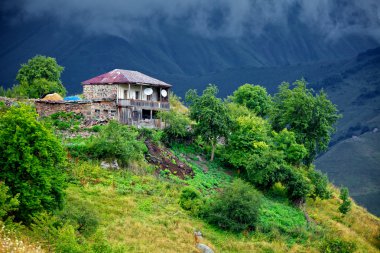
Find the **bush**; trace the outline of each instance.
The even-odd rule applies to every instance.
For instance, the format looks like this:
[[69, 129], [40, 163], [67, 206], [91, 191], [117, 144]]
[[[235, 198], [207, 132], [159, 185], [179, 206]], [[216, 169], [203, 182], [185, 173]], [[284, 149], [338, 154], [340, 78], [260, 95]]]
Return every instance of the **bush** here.
[[141, 141], [137, 139], [138, 135], [138, 132], [131, 128], [127, 126], [122, 125], [115, 121], [111, 121], [100, 133], [98, 137], [93, 138], [88, 147], [88, 154], [95, 158], [100, 159], [104, 159], [109, 161], [117, 159], [119, 163], [123, 166], [127, 166], [131, 161], [136, 160], [143, 160], [143, 155], [147, 150], [145, 144]]
[[182, 113], [178, 112], [172, 110], [172, 111], [165, 112], [163, 111], [159, 113], [159, 117], [161, 117], [166, 124], [166, 126], [163, 132], [162, 140], [166, 143], [172, 143], [176, 141], [185, 140], [190, 138], [191, 134], [189, 130], [190, 120], [188, 116]]
[[0, 219], [7, 216], [10, 212], [17, 210], [19, 203], [18, 199], [17, 199], [19, 195], [18, 194], [14, 197], [10, 195], [9, 191], [9, 187], [7, 187], [4, 183], [0, 181]]
[[53, 134], [51, 130], [44, 126], [41, 122], [37, 121], [37, 114], [29, 105], [11, 106], [5, 113], [0, 114], [0, 180], [4, 182], [9, 188], [10, 195], [15, 196], [19, 194], [19, 209], [14, 212], [16, 220], [23, 221], [27, 223], [30, 221], [30, 215], [45, 210], [51, 211], [62, 207], [64, 196], [65, 181], [63, 168], [66, 155], [60, 142]]
[[324, 253], [352, 253], [356, 251], [357, 247], [355, 243], [353, 242], [345, 241], [339, 238], [334, 238], [332, 239], [326, 239], [323, 243], [321, 248], [321, 252]]
[[76, 231], [78, 231], [82, 236], [88, 237], [96, 231], [99, 224], [98, 218], [94, 211], [82, 203], [75, 203], [75, 205], [71, 205], [66, 207], [63, 211], [60, 216], [61, 216], [62, 220], [70, 224], [74, 227], [76, 227]]
[[185, 187], [182, 191], [180, 196], [179, 203], [182, 208], [190, 212], [195, 215], [199, 214], [204, 204], [204, 202], [199, 191], [191, 187]]
[[257, 191], [249, 184], [239, 179], [237, 179], [218, 194], [215, 199], [214, 198], [205, 211], [204, 214], [205, 219], [211, 224], [215, 225], [223, 229], [238, 232], [245, 230], [251, 230], [255, 228], [259, 217], [259, 210], [262, 198], [261, 194]]
[[351, 207], [351, 200], [349, 198], [349, 193], [348, 188], [345, 187], [341, 189], [340, 194], [340, 198], [343, 202], [342, 203], [338, 208], [340, 212], [344, 215], [348, 213], [350, 211]]

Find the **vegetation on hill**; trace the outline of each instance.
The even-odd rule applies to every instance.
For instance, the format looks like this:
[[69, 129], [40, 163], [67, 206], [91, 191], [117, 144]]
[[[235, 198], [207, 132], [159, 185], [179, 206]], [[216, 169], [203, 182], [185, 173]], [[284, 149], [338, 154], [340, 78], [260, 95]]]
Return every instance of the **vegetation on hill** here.
[[0, 96], [14, 97], [33, 98], [40, 98], [45, 95], [51, 93], [58, 93], [64, 97], [66, 93], [66, 90], [62, 83], [60, 79], [64, 68], [58, 64], [54, 58], [38, 55], [28, 60], [28, 63], [22, 64], [17, 74], [16, 79], [19, 83], [11, 88], [4, 90], [4, 88], [0, 87]]
[[[246, 85], [239, 89], [226, 101], [217, 98], [217, 86], [210, 85], [200, 96], [194, 91], [188, 92], [189, 111], [184, 110], [178, 98], [173, 97], [175, 109], [162, 115], [170, 126], [164, 130], [149, 130], [126, 126], [114, 121], [94, 129], [81, 129], [76, 137], [66, 136], [62, 129], [76, 131], [72, 125], [78, 126], [82, 117], [63, 113], [39, 120], [32, 107], [19, 104], [8, 108], [0, 106], [0, 200], [1, 250], [24, 252], [20, 244], [7, 242], [25, 241], [29, 249], [59, 252], [197, 252], [193, 242], [194, 230], [201, 230], [205, 237], [204, 243], [219, 252], [378, 252], [380, 220], [349, 201], [348, 192], [343, 190], [339, 199], [339, 190], [332, 187], [325, 176], [315, 170], [310, 160], [322, 150], [328, 139], [338, 115], [335, 107], [322, 92], [317, 94], [306, 87], [305, 81], [298, 81], [292, 86], [284, 84], [273, 99], [260, 86]], [[252, 96], [265, 96], [256, 104], [236, 98], [246, 92], [252, 92]], [[305, 102], [304, 108], [295, 107], [297, 100]], [[117, 162], [118, 166], [113, 169], [103, 165]], [[91, 131], [91, 135], [80, 136], [81, 131]], [[305, 116], [300, 120], [299, 113]]]

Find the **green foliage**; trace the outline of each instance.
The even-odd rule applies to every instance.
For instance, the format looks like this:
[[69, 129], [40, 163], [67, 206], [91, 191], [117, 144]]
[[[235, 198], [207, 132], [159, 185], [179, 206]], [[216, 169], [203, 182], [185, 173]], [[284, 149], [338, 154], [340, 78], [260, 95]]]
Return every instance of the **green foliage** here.
[[307, 152], [306, 148], [302, 145], [297, 143], [295, 133], [287, 130], [288, 129], [284, 129], [278, 133], [277, 134], [274, 130], [272, 133], [273, 137], [273, 145], [274, 145], [276, 149], [282, 151], [285, 156], [284, 159], [286, 162], [292, 165], [300, 165], [300, 164], [307, 154]]
[[66, 94], [66, 90], [62, 85], [60, 78], [61, 74], [64, 69], [62, 66], [58, 65], [54, 58], [38, 55], [30, 59], [29, 59], [27, 63], [22, 65], [17, 74], [16, 79], [20, 84], [18, 87], [14, 87], [14, 91], [20, 88], [22, 93], [28, 97], [33, 98], [38, 98], [45, 94], [55, 92], [59, 93], [64, 96]]
[[68, 223], [75, 227], [77, 232], [78, 232], [85, 237], [89, 237], [90, 235], [94, 234], [99, 225], [99, 221], [96, 213], [82, 202], [79, 202], [74, 205], [66, 206], [60, 215], [60, 217], [64, 223]]
[[270, 125], [263, 119], [259, 117], [255, 116], [243, 116], [236, 119], [235, 124], [235, 129], [230, 135], [228, 140], [228, 144], [226, 148], [226, 152], [224, 154], [229, 163], [238, 168], [244, 168], [247, 164], [248, 160], [246, 155], [253, 154], [259, 154], [265, 150], [269, 149], [269, 144], [270, 140], [268, 134], [270, 130]]
[[251, 110], [257, 115], [262, 117], [266, 116], [269, 112], [271, 105], [271, 98], [268, 94], [265, 88], [258, 85], [246, 84], [239, 87], [233, 94], [230, 98], [234, 102], [238, 104], [246, 106], [247, 108]]
[[14, 197], [10, 195], [9, 191], [9, 187], [7, 187], [4, 183], [0, 181], [0, 220], [9, 215], [12, 211], [16, 211], [18, 207], [19, 203], [18, 198], [19, 194], [17, 194]]
[[187, 115], [172, 110], [170, 111], [163, 111], [159, 112], [159, 117], [161, 117], [166, 124], [167, 124], [164, 130], [164, 134], [163, 138], [164, 142], [169, 143], [181, 141], [185, 139], [191, 135], [190, 131], [188, 129], [190, 124], [190, 120]]
[[117, 159], [119, 163], [123, 166], [128, 165], [131, 161], [143, 159], [143, 153], [147, 151], [145, 144], [141, 141], [137, 139], [138, 135], [137, 131], [127, 126], [122, 125], [115, 121], [111, 121], [100, 133], [98, 137], [94, 137], [89, 144], [88, 149], [89, 155], [95, 158], [99, 159], [112, 160]]
[[224, 229], [236, 232], [240, 232], [244, 230], [251, 230], [255, 228], [259, 217], [259, 211], [262, 198], [261, 194], [254, 189], [251, 185], [239, 179], [237, 179], [218, 194], [212, 201], [204, 212], [205, 219], [210, 223]]
[[288, 194], [289, 199], [293, 200], [296, 204], [303, 204], [305, 197], [309, 195], [311, 193], [312, 187], [310, 181], [307, 177], [305, 172], [297, 169], [288, 169], [288, 175], [285, 181], [284, 182], [287, 188]]
[[325, 239], [321, 247], [321, 252], [324, 253], [352, 253], [356, 251], [357, 249], [357, 247], [355, 243], [353, 242], [346, 241], [339, 238], [333, 238], [331, 239]]
[[[52, 93], [57, 93], [61, 95], [61, 96], [65, 96], [66, 94], [66, 90], [63, 85], [57, 82], [51, 81], [46, 80], [46, 79], [41, 78], [39, 79], [34, 79], [31, 83], [27, 83], [23, 82], [18, 86], [13, 87], [14, 93], [18, 93], [20, 95], [24, 97], [33, 98], [42, 98], [44, 95]], [[16, 90], [20, 90], [19, 92]]]
[[327, 175], [322, 174], [320, 171], [317, 171], [313, 169], [312, 168], [309, 172], [308, 170], [308, 176], [312, 183], [313, 187], [312, 191], [311, 192], [310, 197], [315, 200], [318, 197], [322, 199], [328, 199], [331, 197], [331, 193], [328, 188], [328, 180]]
[[306, 226], [306, 220], [301, 210], [292, 206], [285, 202], [279, 200], [275, 201], [267, 198], [263, 198], [262, 205], [260, 209], [260, 215], [258, 225], [258, 229], [263, 232], [271, 232], [277, 230], [282, 233], [286, 233], [289, 234], [298, 229]]
[[213, 159], [217, 141], [219, 137], [226, 137], [229, 131], [229, 127], [231, 122], [226, 105], [222, 101], [221, 99], [216, 97], [218, 90], [215, 85], [209, 85], [203, 92], [202, 96], [198, 96], [196, 90], [189, 90], [186, 94], [186, 102], [190, 104], [190, 118], [198, 123], [194, 126], [196, 134], [199, 134], [206, 141], [212, 146], [211, 157], [211, 162]]
[[197, 215], [200, 211], [202, 208], [204, 204], [201, 194], [199, 191], [192, 187], [188, 186], [188, 187], [183, 188], [180, 196], [179, 203], [182, 208], [186, 210], [191, 212], [192, 214]]
[[58, 112], [44, 118], [45, 121], [52, 124], [52, 126], [53, 126], [60, 130], [72, 130], [72, 131], [80, 125], [84, 118], [83, 114], [79, 114], [72, 112]]
[[53, 135], [52, 131], [37, 121], [37, 114], [31, 107], [24, 105], [10, 107], [5, 113], [0, 114], [0, 168], [0, 180], [4, 182], [8, 187], [12, 196], [19, 194], [18, 199], [20, 203], [18, 210], [14, 212], [16, 219], [27, 222], [30, 221], [29, 216], [37, 212], [44, 210], [53, 210], [62, 206], [63, 201], [65, 184], [63, 168], [65, 161], [65, 153], [60, 141]]
[[349, 193], [348, 188], [344, 187], [340, 190], [340, 198], [343, 202], [342, 203], [339, 207], [338, 209], [343, 215], [347, 214], [350, 210], [351, 208], [351, 204], [352, 204], [350, 199], [349, 198]]
[[48, 57], [40, 55], [36, 55], [36, 56], [28, 60], [27, 64], [22, 64], [17, 74], [16, 79], [19, 83], [32, 83], [36, 79], [40, 79], [42, 78], [54, 82], [61, 83], [60, 77], [62, 72], [64, 69], [62, 66], [58, 65], [55, 59], [51, 57]]
[[296, 139], [298, 143], [303, 143], [307, 149], [308, 153], [304, 160], [308, 165], [311, 164], [317, 154], [327, 149], [331, 134], [335, 131], [334, 126], [340, 116], [336, 107], [327, 97], [327, 95], [322, 91], [315, 95], [311, 89], [307, 89], [306, 85], [306, 81], [302, 79], [292, 84], [295, 86], [292, 90], [288, 83], [284, 83], [279, 86], [279, 91], [274, 97], [273, 107], [270, 114], [270, 119], [274, 130], [279, 131], [286, 128], [296, 134]]

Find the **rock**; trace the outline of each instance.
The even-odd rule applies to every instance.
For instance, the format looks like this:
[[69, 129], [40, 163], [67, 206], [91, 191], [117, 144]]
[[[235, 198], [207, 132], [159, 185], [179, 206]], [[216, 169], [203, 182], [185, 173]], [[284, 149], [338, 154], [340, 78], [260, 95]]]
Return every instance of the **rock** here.
[[105, 169], [120, 169], [119, 165], [118, 164], [117, 160], [115, 160], [111, 162], [103, 161], [101, 162], [100, 166]]

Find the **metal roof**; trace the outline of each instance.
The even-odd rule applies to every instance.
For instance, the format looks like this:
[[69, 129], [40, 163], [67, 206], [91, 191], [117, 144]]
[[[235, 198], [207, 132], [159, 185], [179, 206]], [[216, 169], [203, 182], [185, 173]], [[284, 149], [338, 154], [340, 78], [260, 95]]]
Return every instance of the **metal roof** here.
[[82, 84], [121, 84], [125, 83], [138, 84], [149, 84], [154, 86], [158, 86], [171, 87], [171, 85], [159, 80], [152, 77], [146, 75], [137, 71], [125, 70], [119, 69], [115, 69], [111, 71], [103, 74], [82, 82]]

